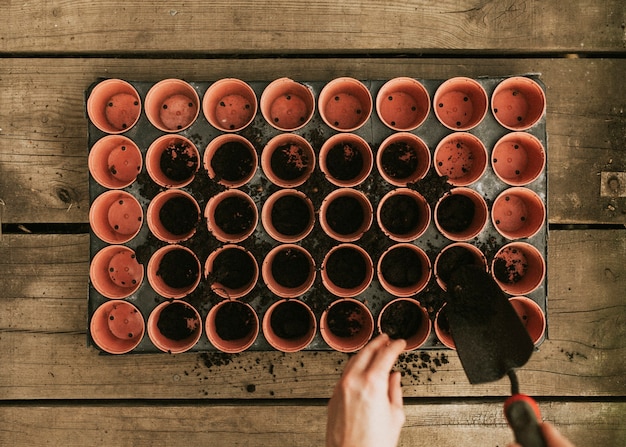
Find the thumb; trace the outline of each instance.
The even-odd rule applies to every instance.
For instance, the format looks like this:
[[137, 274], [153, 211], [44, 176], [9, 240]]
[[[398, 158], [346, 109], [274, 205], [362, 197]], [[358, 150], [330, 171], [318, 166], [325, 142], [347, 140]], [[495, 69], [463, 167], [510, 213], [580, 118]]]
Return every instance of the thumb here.
[[396, 371], [389, 374], [389, 398], [391, 406], [402, 408], [403, 404], [403, 398], [401, 386], [401, 376], [400, 372]]

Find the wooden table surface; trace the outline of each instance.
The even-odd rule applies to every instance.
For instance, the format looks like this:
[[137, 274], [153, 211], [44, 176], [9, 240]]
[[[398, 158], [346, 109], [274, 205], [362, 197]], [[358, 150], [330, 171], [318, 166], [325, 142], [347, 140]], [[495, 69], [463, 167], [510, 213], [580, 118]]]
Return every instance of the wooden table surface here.
[[[578, 445], [626, 446], [626, 184], [611, 192], [604, 183], [610, 174], [626, 172], [626, 4], [621, 0], [585, 0], [566, 2], [530, 0], [414, 0], [379, 2], [371, 0], [321, 1], [67, 1], [1, 2], [0, 47], [0, 201], [3, 234], [0, 240], [0, 446], [91, 446], [211, 445], [216, 446], [323, 446], [327, 399], [349, 356], [333, 352], [303, 352], [294, 354], [248, 352], [232, 356], [199, 354], [102, 356], [86, 343], [89, 250], [87, 142], [84, 91], [99, 77], [154, 81], [169, 77], [208, 81], [230, 76], [266, 81], [281, 77], [323, 81], [344, 75], [364, 79], [388, 79], [397, 75], [433, 79], [539, 73], [547, 88], [548, 178], [548, 338], [519, 373], [523, 391], [536, 397], [547, 420], [552, 421]], [[469, 385], [454, 351], [446, 351], [448, 364], [433, 362], [420, 369], [411, 356], [404, 356], [397, 366], [402, 372], [407, 418], [400, 446], [504, 446], [513, 439], [502, 415], [502, 403], [510, 388], [506, 380], [479, 386]], [[425, 351], [434, 360], [442, 351]]]

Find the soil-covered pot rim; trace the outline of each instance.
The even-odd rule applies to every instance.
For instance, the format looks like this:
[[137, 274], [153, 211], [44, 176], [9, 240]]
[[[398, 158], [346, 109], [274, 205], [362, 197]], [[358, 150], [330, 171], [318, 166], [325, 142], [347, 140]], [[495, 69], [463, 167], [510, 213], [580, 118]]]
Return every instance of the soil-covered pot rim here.
[[[312, 342], [315, 337], [317, 329], [317, 321], [314, 313], [307, 303], [298, 299], [288, 298], [283, 298], [273, 303], [265, 312], [262, 323], [263, 333], [268, 343], [273, 347], [281, 352], [292, 353], [300, 351], [304, 349]], [[310, 319], [311, 325], [305, 336], [292, 340], [278, 336], [272, 328], [271, 322], [271, 318], [274, 311], [285, 303], [296, 303], [304, 308]]]
[[[315, 169], [316, 158], [312, 145], [303, 136], [293, 133], [282, 133], [271, 138], [264, 147], [261, 154], [261, 167], [265, 175], [271, 182], [280, 187], [285, 188], [294, 188], [300, 186], [306, 182]], [[280, 178], [274, 171], [271, 164], [272, 156], [277, 149], [288, 144], [294, 144], [300, 148], [308, 159], [306, 167], [303, 171], [302, 175], [294, 179], [290, 180]]]
[[[260, 329], [260, 324], [258, 315], [254, 308], [249, 304], [242, 301], [236, 300], [226, 299], [213, 306], [207, 315], [205, 322], [206, 333], [209, 340], [218, 350], [230, 354], [234, 354], [242, 352], [251, 347], [257, 339]], [[246, 337], [235, 340], [223, 340], [218, 334], [216, 328], [216, 316], [221, 307], [229, 303], [236, 303], [247, 308], [254, 317], [253, 328], [251, 332]]]
[[[255, 175], [258, 165], [258, 156], [254, 145], [246, 138], [238, 134], [222, 134], [211, 140], [207, 146], [203, 158], [203, 165], [210, 178], [216, 181], [220, 184], [228, 188], [237, 188], [242, 186], [249, 182]], [[211, 162], [217, 150], [227, 143], [231, 143], [232, 142], [240, 143], [248, 149], [252, 158], [253, 167], [248, 175], [236, 181], [232, 181], [221, 178], [218, 178]]]
[[[150, 313], [148, 320], [147, 329], [148, 335], [153, 344], [161, 351], [172, 354], [176, 354], [186, 352], [195, 346], [199, 340], [202, 334], [202, 320], [198, 311], [193, 305], [181, 300], [169, 300], [161, 303]], [[198, 323], [190, 336], [181, 340], [173, 340], [166, 337], [161, 333], [157, 325], [161, 313], [164, 309], [173, 304], [182, 304], [187, 308], [192, 310]]]
[[243, 297], [253, 290], [259, 278], [259, 268], [255, 257], [249, 250], [242, 246], [236, 244], [228, 243], [219, 247], [210, 253], [205, 263], [204, 270], [204, 276], [208, 281], [212, 272], [213, 263], [217, 257], [225, 251], [233, 249], [240, 250], [249, 256], [253, 264], [254, 272], [251, 281], [238, 289], [234, 289], [228, 288], [221, 284], [210, 283], [211, 290], [221, 297], [233, 300]]
[[[145, 326], [144, 319], [138, 308], [131, 303], [119, 300], [105, 302], [96, 309], [91, 317], [90, 326], [90, 335], [95, 344], [101, 349], [110, 354], [124, 354], [129, 352], [136, 348], [142, 340], [145, 333]], [[122, 321], [121, 326], [117, 325], [114, 330], [120, 333], [114, 334], [111, 324], [115, 317], [112, 313], [118, 313], [118, 311], [137, 316], [132, 318], [127, 317]], [[120, 337], [122, 329], [124, 332], [124, 338]], [[133, 332], [126, 332], [129, 330], [136, 330]], [[139, 327], [139, 332], [136, 331]]]
[[[167, 188], [181, 188], [190, 184], [193, 180], [200, 167], [200, 157], [198, 149], [191, 140], [181, 135], [175, 134], [166, 134], [159, 137], [150, 144], [146, 154], [146, 169], [151, 179], [160, 186]], [[160, 165], [160, 159], [163, 152], [168, 149], [170, 145], [175, 143], [184, 144], [191, 153], [191, 156], [195, 156], [197, 161], [195, 169], [192, 175], [188, 178], [180, 181], [169, 179], [162, 171]]]

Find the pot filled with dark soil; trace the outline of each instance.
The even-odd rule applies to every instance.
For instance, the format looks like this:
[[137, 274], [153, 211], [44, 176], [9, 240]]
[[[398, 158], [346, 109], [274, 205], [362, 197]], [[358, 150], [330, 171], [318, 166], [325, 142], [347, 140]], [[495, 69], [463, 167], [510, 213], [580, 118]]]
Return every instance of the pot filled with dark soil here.
[[274, 348], [284, 352], [295, 352], [303, 349], [310, 344], [314, 337], [316, 332], [316, 322], [314, 314], [307, 304], [298, 300], [285, 299], [278, 301], [268, 308], [265, 315], [263, 323], [263, 331], [266, 339]]
[[391, 339], [403, 339], [407, 341], [407, 345], [405, 350], [410, 351], [418, 348], [426, 342], [431, 330], [431, 324], [428, 316], [428, 312], [422, 307], [418, 301], [410, 298], [399, 298], [388, 303], [382, 310], [378, 319], [378, 328], [380, 332], [388, 334]]
[[152, 233], [159, 239], [169, 243], [181, 242], [190, 238], [194, 235], [200, 220], [200, 208], [197, 202], [191, 195], [184, 191], [176, 189], [170, 189], [160, 193], [150, 202], [147, 212], [147, 223]]
[[312, 285], [314, 281], [316, 272], [313, 258], [307, 250], [300, 246], [293, 244], [284, 244], [276, 247], [269, 252], [265, 258], [262, 268], [262, 275], [265, 283], [269, 290], [277, 295], [286, 298], [292, 298], [300, 296], [306, 292]]
[[481, 267], [487, 272], [487, 262], [483, 253], [476, 247], [468, 243], [462, 242], [458, 242], [447, 246], [438, 254], [435, 260], [434, 269], [435, 277], [438, 283], [443, 290], [447, 289], [446, 285], [449, 280], [452, 273], [461, 267], [467, 265], [476, 265]]
[[207, 336], [212, 344], [221, 351], [229, 353], [235, 353], [244, 351], [252, 345], [256, 339], [259, 331], [259, 320], [254, 309], [248, 304], [240, 301], [226, 300], [219, 303], [212, 308], [207, 316], [206, 325]]
[[464, 187], [458, 187], [453, 189], [439, 200], [435, 207], [435, 223], [440, 232], [449, 239], [456, 241], [466, 241], [478, 235], [486, 225], [488, 214], [487, 204], [482, 196], [472, 189]]
[[172, 354], [185, 352], [193, 347], [198, 341], [202, 332], [202, 325], [199, 312], [188, 303], [180, 300], [163, 302], [152, 311], [148, 320], [148, 335], [155, 346], [161, 350]]
[[367, 307], [361, 302], [352, 298], [345, 298], [334, 302], [323, 312], [320, 322], [320, 329], [322, 337], [331, 348], [343, 352], [353, 352], [358, 350], [365, 346], [373, 334], [374, 326], [374, 321], [371, 313]]
[[219, 248], [210, 254], [205, 265], [205, 273], [208, 282], [212, 290], [221, 297], [235, 299], [244, 296], [252, 290], [256, 284], [258, 278], [259, 272], [258, 266], [253, 255], [241, 246], [232, 244], [228, 244]]
[[302, 137], [296, 134], [279, 134], [271, 139], [264, 148], [261, 157], [261, 165], [264, 172], [268, 179], [273, 183], [284, 188], [293, 188], [301, 185], [309, 178], [315, 167], [315, 157], [313, 149], [310, 143]]
[[190, 184], [199, 168], [199, 152], [195, 145], [188, 139], [179, 135], [165, 135], [156, 139], [149, 147], [146, 156], [146, 168], [152, 180], [160, 186], [169, 188], [174, 187], [182, 187]]
[[319, 213], [320, 215], [320, 224], [323, 230], [331, 237], [341, 242], [352, 242], [360, 239], [365, 232], [369, 229], [373, 220], [373, 207], [363, 192], [348, 188], [341, 188], [330, 193], [322, 202]]
[[379, 281], [382, 287], [394, 296], [401, 297], [406, 297], [414, 295], [418, 293], [426, 287], [430, 278], [430, 262], [427, 255], [421, 248], [409, 243], [403, 243], [392, 246], [381, 255], [377, 268]]
[[320, 168], [325, 175], [328, 181], [337, 186], [344, 187], [353, 187], [363, 182], [369, 175], [373, 166], [373, 156], [371, 148], [367, 142], [361, 137], [355, 134], [335, 134], [325, 141], [320, 150]]
[[362, 248], [356, 245], [348, 243], [344, 243], [334, 247], [328, 252], [323, 261], [321, 275], [323, 284], [329, 291], [337, 296], [344, 297], [355, 296], [361, 293], [368, 287], [372, 280], [374, 272], [372, 260], [368, 253]]
[[425, 177], [430, 167], [431, 158], [429, 149], [425, 142], [415, 135], [407, 132], [402, 132], [393, 134], [383, 141], [378, 150], [376, 158], [377, 166], [380, 174], [386, 181], [396, 186], [405, 187], [409, 184], [414, 183]]
[[312, 231], [314, 224], [314, 208], [310, 199], [302, 192], [291, 189], [281, 189], [273, 194], [266, 200], [261, 213], [262, 224], [268, 234], [279, 242], [290, 243], [296, 242], [306, 237]]
[[157, 250], [150, 259], [148, 263], [148, 279], [153, 289], [163, 297], [176, 299], [181, 298], [189, 294], [196, 288], [200, 281], [200, 263], [196, 255], [188, 248], [176, 245], [168, 245]]
[[450, 331], [450, 328], [446, 313], [446, 304], [444, 304], [437, 313], [435, 318], [434, 325], [435, 332], [440, 342], [446, 347], [450, 349], [456, 349], [456, 344], [455, 346], [454, 340]]
[[537, 289], [545, 277], [545, 261], [538, 249], [530, 244], [523, 242], [513, 242], [506, 245], [499, 250], [494, 257], [492, 265], [492, 274], [496, 281], [503, 291], [512, 295], [523, 295], [528, 294]]
[[224, 186], [234, 188], [242, 186], [251, 180], [255, 173], [258, 164], [258, 160], [255, 148], [250, 141], [239, 135], [235, 134], [225, 134], [217, 137], [210, 142], [204, 154], [204, 165], [211, 179], [218, 182]]
[[258, 219], [257, 209], [254, 202], [250, 196], [239, 190], [232, 189], [220, 193], [214, 196], [208, 201], [205, 215], [209, 231], [220, 241], [233, 243], [242, 241], [251, 235], [256, 227]]
[[430, 224], [431, 212], [430, 208], [424, 197], [418, 192], [414, 190], [406, 188], [399, 188], [389, 192], [380, 200], [377, 212], [378, 221], [381, 228], [386, 235], [393, 240], [400, 242], [409, 242], [415, 240], [424, 233]]

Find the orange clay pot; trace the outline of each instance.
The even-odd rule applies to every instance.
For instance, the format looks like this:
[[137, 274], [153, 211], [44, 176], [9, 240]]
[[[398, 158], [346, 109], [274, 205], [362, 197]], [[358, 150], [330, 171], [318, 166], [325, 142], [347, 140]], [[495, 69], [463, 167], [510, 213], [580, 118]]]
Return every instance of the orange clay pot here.
[[144, 276], [144, 266], [138, 263], [135, 253], [132, 249], [119, 245], [112, 245], [102, 248], [93, 258], [90, 267], [89, 273], [91, 282], [95, 289], [107, 298], [116, 299], [126, 298], [136, 292], [142, 284]]
[[355, 79], [347, 77], [343, 77], [332, 80], [324, 86], [320, 93], [318, 100], [320, 114], [324, 122], [333, 129], [342, 132], [351, 132], [359, 128], [365, 124], [369, 118], [371, 114], [373, 106], [372, 96], [366, 86], [361, 82]]
[[430, 109], [430, 98], [428, 93], [424, 86], [416, 79], [405, 77], [399, 77], [387, 81], [380, 89], [376, 97], [376, 108], [378, 115], [383, 123], [390, 128], [397, 131], [408, 131], [413, 130], [423, 124], [427, 117]]
[[544, 91], [536, 82], [529, 78], [523, 77], [511, 77], [500, 82], [492, 94], [491, 108], [495, 118], [501, 125], [510, 130], [516, 131], [527, 130], [534, 126], [541, 118], [544, 114], [546, 109], [546, 99]]
[[241, 80], [232, 78], [225, 78], [217, 81], [210, 86], [206, 92], [203, 101], [203, 112], [209, 123], [214, 127], [225, 132], [236, 132], [245, 128], [253, 121], [257, 111], [257, 99], [254, 91], [248, 84]]
[[96, 309], [92, 316], [90, 323], [90, 334], [96, 345], [106, 352], [112, 354], [123, 354], [132, 351], [141, 341], [145, 332], [145, 325], [143, 317], [137, 308], [132, 304], [128, 302], [115, 300], [104, 303]]
[[137, 199], [127, 192], [121, 191], [106, 191], [95, 199], [91, 206], [89, 214], [89, 219], [92, 230], [99, 238], [108, 243], [113, 244], [120, 244], [128, 242], [138, 234], [141, 228], [143, 220], [143, 211]]
[[111, 134], [117, 134], [125, 132], [134, 126], [139, 119], [141, 111], [141, 103], [139, 95], [135, 88], [127, 82], [120, 79], [108, 79], [101, 82], [94, 87], [89, 96], [87, 102], [87, 109], [88, 117], [97, 128], [104, 132]]
[[473, 128], [480, 124], [486, 115], [488, 108], [488, 97], [484, 88], [476, 81], [472, 79], [464, 77], [455, 77], [443, 82], [436, 91], [433, 100], [433, 106], [436, 116], [442, 124], [450, 129], [457, 131], [465, 131]]
[[94, 179], [101, 185], [110, 189], [119, 189], [124, 188], [132, 184], [136, 179], [142, 167], [142, 155], [139, 148], [133, 141], [126, 137], [117, 135], [108, 135], [97, 141], [90, 150], [88, 161], [89, 170]]
[[324, 340], [331, 348], [341, 352], [349, 353], [358, 351], [366, 345], [373, 335], [374, 327], [374, 319], [369, 309], [361, 302], [353, 298], [343, 298], [332, 303], [322, 314], [320, 320], [320, 332]]
[[146, 114], [150, 122], [158, 129], [164, 132], [178, 132], [189, 128], [196, 120], [199, 114], [200, 102], [198, 94], [194, 88], [185, 81], [178, 79], [165, 79], [155, 84], [146, 94], [145, 103]]
[[315, 107], [315, 100], [314, 95], [311, 89], [305, 85], [288, 78], [281, 78], [273, 81], [265, 88], [261, 96], [260, 103], [260, 109], [265, 120], [271, 125], [277, 129], [287, 132], [297, 130], [305, 126], [311, 119], [313, 115]]
[[469, 133], [463, 132], [457, 132], [444, 137], [437, 146], [434, 155], [434, 166], [439, 176], [446, 176], [448, 183], [454, 186], [467, 186], [477, 181], [484, 173], [487, 166], [487, 152], [485, 147], [479, 138]]

